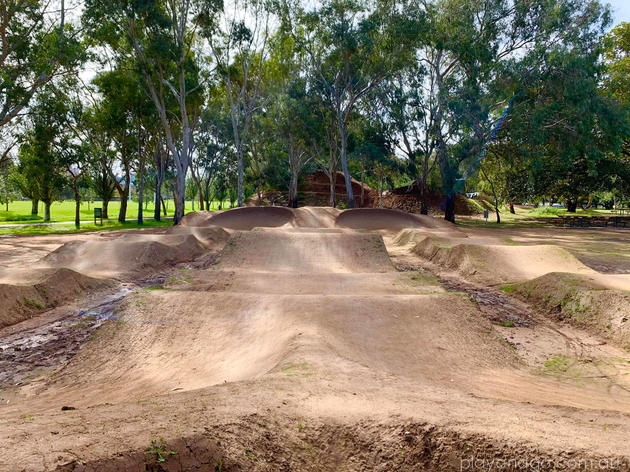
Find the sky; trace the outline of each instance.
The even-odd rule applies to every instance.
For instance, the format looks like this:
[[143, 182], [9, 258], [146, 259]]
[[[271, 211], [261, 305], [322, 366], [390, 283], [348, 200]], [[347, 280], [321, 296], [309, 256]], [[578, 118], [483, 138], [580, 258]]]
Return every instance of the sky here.
[[615, 25], [623, 21], [630, 22], [630, 0], [608, 0], [612, 8], [613, 17], [613, 21]]

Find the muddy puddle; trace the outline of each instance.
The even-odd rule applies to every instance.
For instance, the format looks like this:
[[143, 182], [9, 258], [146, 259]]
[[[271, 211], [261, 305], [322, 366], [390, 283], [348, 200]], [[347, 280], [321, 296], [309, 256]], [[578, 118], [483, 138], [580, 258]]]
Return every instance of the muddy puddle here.
[[107, 321], [116, 321], [115, 310], [125, 297], [137, 290], [165, 283], [166, 275], [158, 275], [132, 283], [121, 284], [116, 290], [103, 296], [96, 302], [89, 304], [84, 308], [66, 309], [59, 314], [59, 307], [37, 317], [44, 321], [34, 326], [21, 328], [15, 325], [9, 334], [0, 335], [0, 389], [10, 387], [20, 386], [36, 374], [40, 369], [53, 367], [69, 361], [93, 335], [95, 331]]
[[[70, 309], [60, 315], [56, 316], [54, 320], [29, 329], [20, 330], [0, 338], [0, 386], [19, 386], [33, 372], [41, 368], [51, 367], [66, 362], [76, 354], [81, 347], [103, 323], [112, 318], [116, 306], [129, 294], [139, 287], [135, 285], [123, 285], [114, 292], [107, 295], [97, 304], [81, 309]], [[42, 317], [46, 316], [45, 312]]]
[[[532, 326], [532, 315], [527, 307], [506, 295], [504, 295], [495, 289], [482, 287], [454, 278], [432, 273], [442, 287], [446, 290], [452, 292], [462, 292], [467, 294], [473, 302], [477, 304], [484, 315], [494, 323], [501, 324], [505, 326], [528, 327]], [[425, 267], [403, 264], [397, 264], [396, 269], [402, 272], [412, 271], [429, 272]]]

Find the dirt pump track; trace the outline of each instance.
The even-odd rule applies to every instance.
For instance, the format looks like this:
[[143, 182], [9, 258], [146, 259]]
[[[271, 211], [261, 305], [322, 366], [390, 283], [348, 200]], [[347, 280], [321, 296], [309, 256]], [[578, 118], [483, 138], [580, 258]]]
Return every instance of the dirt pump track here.
[[[7, 355], [15, 360], [42, 346], [49, 331], [77, 332], [72, 354], [36, 367], [30, 374], [22, 369], [0, 391], [0, 470], [175, 470], [409, 470], [541, 470], [630, 469], [630, 353], [626, 345], [623, 316], [609, 320], [609, 330], [585, 322], [586, 310], [568, 321], [551, 315], [554, 307], [532, 302], [544, 286], [534, 280], [577, 280], [594, 291], [615, 293], [615, 308], [628, 309], [623, 297], [630, 284], [625, 273], [602, 273], [583, 262], [554, 236], [541, 244], [495, 236], [487, 232], [460, 228], [430, 217], [380, 209], [339, 211], [331, 208], [250, 207], [222, 212], [200, 212], [187, 215], [177, 228], [81, 236], [55, 242], [36, 238], [0, 241], [0, 247], [45, 246], [25, 269], [21, 261], [7, 257], [9, 269], [0, 273], [8, 293], [30, 289], [45, 280], [74, 280], [63, 298], [19, 294], [5, 311], [0, 337], [0, 366]], [[94, 324], [77, 326], [68, 321], [68, 313], [82, 312]], [[44, 340], [40, 344], [24, 342], [33, 331]], [[113, 302], [101, 303], [107, 293]]]

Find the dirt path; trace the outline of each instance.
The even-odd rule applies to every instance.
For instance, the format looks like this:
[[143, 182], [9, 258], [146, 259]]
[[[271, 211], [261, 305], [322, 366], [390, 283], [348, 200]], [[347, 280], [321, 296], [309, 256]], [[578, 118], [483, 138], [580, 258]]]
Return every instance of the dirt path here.
[[[70, 359], [62, 358], [57, 368], [14, 389], [10, 403], [0, 406], [0, 442], [8, 453], [0, 456], [0, 470], [427, 470], [491, 470], [496, 461], [533, 460], [547, 464], [538, 470], [578, 470], [578, 461], [614, 465], [616, 470], [630, 471], [628, 441], [630, 434], [630, 361], [628, 353], [586, 333], [544, 319], [533, 309], [495, 289], [484, 287], [427, 263], [406, 245], [396, 243], [395, 232], [378, 233], [397, 215], [368, 214], [370, 231], [334, 226], [334, 214], [313, 209], [294, 218], [273, 210], [268, 228], [232, 232], [220, 254], [172, 270], [158, 286], [128, 294], [111, 313], [109, 305], [94, 308], [107, 318]], [[244, 222], [236, 211], [220, 219], [234, 228], [247, 227], [250, 208]], [[448, 231], [441, 224], [422, 229], [420, 218], [417, 228], [439, 238]], [[54, 335], [53, 324], [27, 335], [32, 339]], [[26, 337], [0, 340], [12, 349]], [[307, 226], [322, 222], [326, 228], [293, 227], [302, 219]], [[264, 222], [264, 211], [254, 217]], [[212, 226], [213, 216], [203, 220]]]

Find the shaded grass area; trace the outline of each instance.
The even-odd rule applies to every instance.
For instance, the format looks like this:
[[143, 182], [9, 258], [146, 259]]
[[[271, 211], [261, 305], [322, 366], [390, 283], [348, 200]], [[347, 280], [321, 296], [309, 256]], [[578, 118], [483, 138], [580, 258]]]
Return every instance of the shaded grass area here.
[[125, 230], [143, 228], [168, 227], [173, 225], [173, 221], [169, 219], [159, 221], [151, 220], [145, 220], [143, 226], [134, 221], [130, 221], [123, 223], [113, 220], [104, 221], [102, 227], [100, 224], [94, 225], [93, 223], [83, 224], [78, 230], [73, 223], [66, 224], [44, 225], [38, 225], [18, 227], [0, 228], [0, 235], [27, 235], [31, 234], [35, 235], [52, 234], [67, 234], [100, 231]]
[[[0, 206], [0, 224], [23, 223], [31, 222], [36, 223], [43, 222], [44, 206], [40, 201], [38, 215], [31, 215], [31, 200], [17, 201], [9, 203], [7, 212], [5, 205]], [[72, 199], [59, 202], [54, 202], [51, 207], [51, 222], [70, 222], [75, 220], [75, 203]], [[88, 220], [93, 219], [93, 208], [102, 206], [102, 202], [81, 202], [80, 220]], [[108, 207], [109, 218], [117, 219], [120, 207], [120, 201], [111, 201]], [[130, 201], [127, 208], [126, 218], [137, 218], [138, 212], [138, 202]], [[199, 211], [199, 202], [186, 201], [185, 212]], [[154, 212], [154, 205], [152, 202], [143, 207], [144, 218], [152, 217]], [[172, 217], [174, 212], [174, 204], [173, 200], [166, 201], [167, 215]], [[210, 210], [218, 210], [219, 201], [212, 201]], [[229, 201], [224, 201], [223, 209], [231, 208]]]
[[485, 226], [495, 228], [518, 227], [542, 227], [554, 224], [557, 219], [562, 216], [597, 216], [602, 217], [615, 215], [611, 210], [595, 209], [588, 209], [584, 210], [579, 207], [576, 212], [568, 214], [566, 208], [544, 207], [533, 208], [525, 207], [515, 207], [515, 214], [511, 214], [507, 208], [501, 208], [501, 224], [496, 223], [496, 216], [494, 211], [490, 211], [487, 226], [483, 215], [474, 215], [470, 216], [456, 215], [456, 223], [465, 226]]

